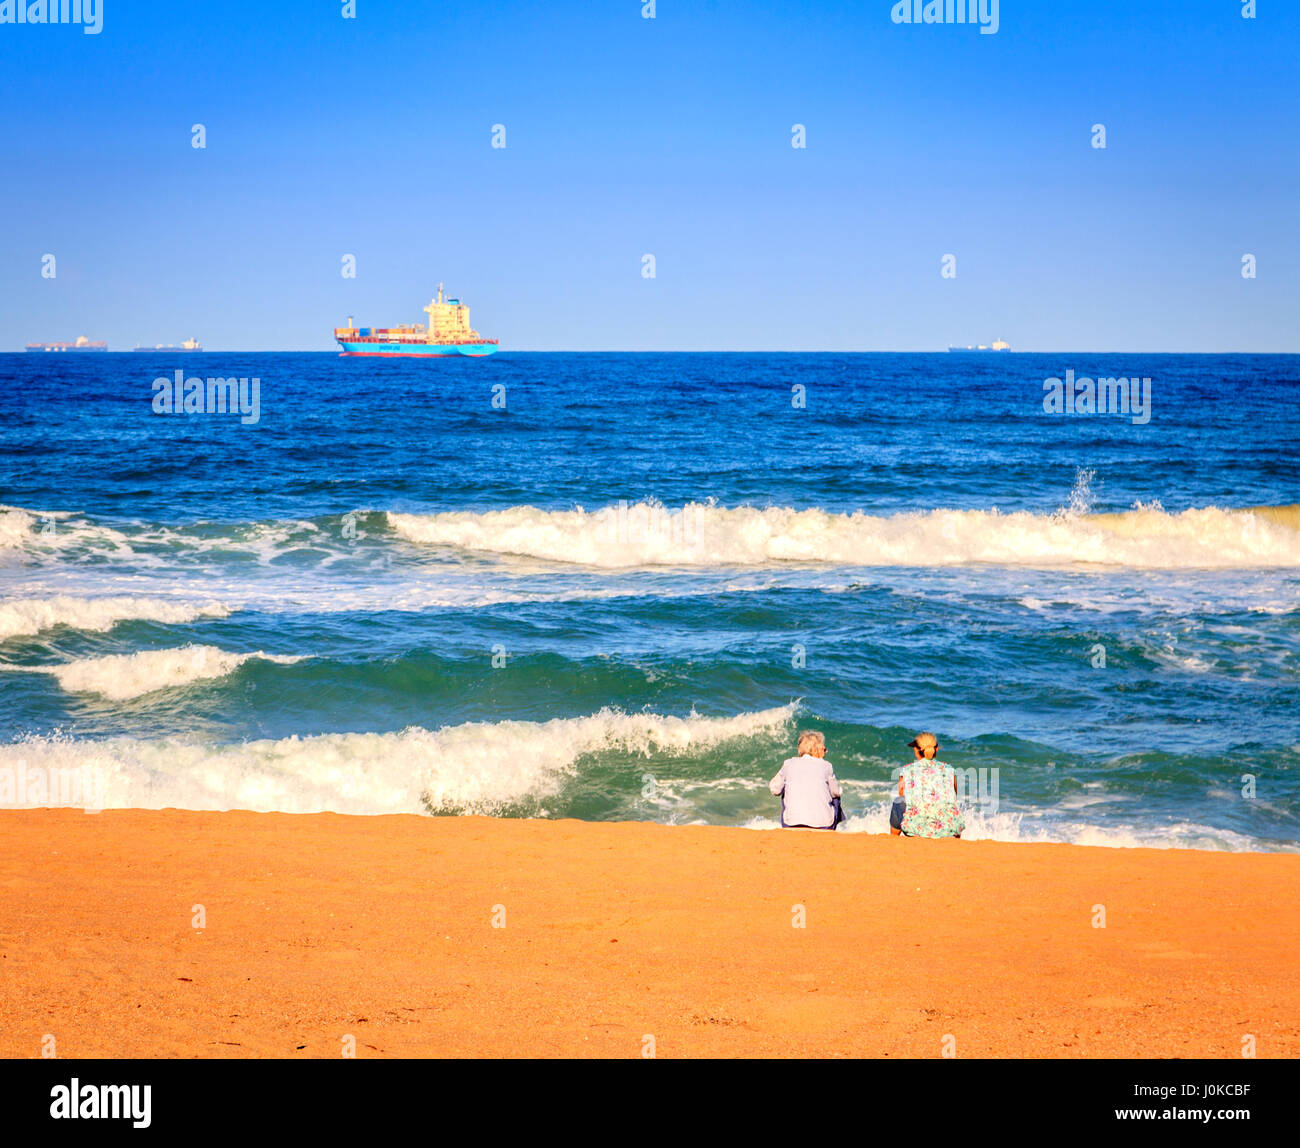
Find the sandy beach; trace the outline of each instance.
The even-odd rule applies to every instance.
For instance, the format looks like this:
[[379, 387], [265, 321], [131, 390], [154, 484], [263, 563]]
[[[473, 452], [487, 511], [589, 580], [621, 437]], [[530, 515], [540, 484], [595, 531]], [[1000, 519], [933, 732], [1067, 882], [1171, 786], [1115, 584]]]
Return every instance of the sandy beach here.
[[350, 1034], [358, 1057], [638, 1057], [651, 1047], [657, 1056], [940, 1057], [946, 1047], [960, 1057], [1241, 1057], [1243, 1036], [1253, 1035], [1259, 1058], [1300, 1055], [1300, 992], [1293, 972], [1300, 933], [1300, 856], [893, 839], [880, 836], [532, 820], [185, 812], [33, 810], [0, 814], [0, 1057], [38, 1057], [49, 1035], [61, 1057], [340, 1057]]

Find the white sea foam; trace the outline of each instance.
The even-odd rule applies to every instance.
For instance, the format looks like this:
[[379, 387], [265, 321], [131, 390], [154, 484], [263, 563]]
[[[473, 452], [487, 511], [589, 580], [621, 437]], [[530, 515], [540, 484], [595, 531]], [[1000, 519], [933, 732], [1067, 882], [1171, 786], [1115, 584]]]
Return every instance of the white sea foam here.
[[174, 624], [185, 623], [204, 617], [220, 618], [230, 614], [229, 608], [219, 603], [194, 603], [151, 597], [124, 596], [88, 597], [58, 595], [51, 597], [8, 599], [0, 602], [0, 639], [31, 635], [62, 625], [89, 631], [106, 631], [121, 621], [148, 620]]
[[[1016, 567], [1103, 566], [1158, 569], [1300, 567], [1300, 511], [1295, 507], [1207, 508], [1168, 513], [1156, 501], [1119, 514], [1088, 514], [1089, 499], [1075, 490], [1069, 508], [1053, 514], [983, 510], [938, 510], [882, 516], [811, 509], [736, 507], [693, 502], [676, 511], [648, 502], [555, 512], [522, 505], [499, 511], [451, 511], [424, 515], [389, 512], [384, 516], [393, 533], [407, 542], [510, 557], [516, 574], [524, 559], [604, 568], [762, 566], [794, 562], [864, 566], [955, 566], [978, 563]], [[126, 561], [138, 569], [173, 569], [177, 562], [205, 563], [227, 553], [249, 555], [268, 568], [290, 553], [314, 552], [321, 566], [382, 559], [381, 535], [354, 525], [368, 520], [368, 512], [355, 513], [351, 534], [305, 520], [219, 525], [199, 523], [183, 528], [144, 523], [106, 527], [75, 513], [0, 506], [0, 553], [20, 553], [26, 561], [61, 567], [75, 560]], [[1046, 604], [1030, 597], [1030, 609]]]
[[[1021, 812], [1002, 810], [992, 814], [974, 806], [964, 810], [966, 826], [961, 839], [968, 841], [989, 840], [1008, 842], [1069, 844], [1117, 848], [1176, 848], [1241, 852], [1259, 851], [1259, 842], [1235, 831], [1186, 822], [1163, 825], [1144, 825], [1132, 822], [1103, 825], [1075, 821], [1058, 815], [1059, 810], [1078, 806], [1062, 805], [1048, 815], [1029, 816]], [[843, 831], [876, 834], [889, 834], [890, 799], [866, 806], [862, 813], [849, 816]], [[755, 819], [749, 827], [768, 828], [767, 819]]]
[[[630, 572], [624, 582], [612, 574], [599, 579], [522, 579], [510, 574], [456, 571], [414, 572], [405, 577], [376, 578], [370, 581], [325, 579], [291, 570], [272, 579], [247, 578], [223, 573], [132, 576], [131, 585], [141, 593], [130, 597], [111, 592], [124, 581], [109, 566], [98, 566], [62, 572], [58, 578], [23, 583], [23, 591], [33, 597], [0, 599], [0, 639], [34, 634], [60, 624], [88, 630], [107, 630], [118, 621], [142, 618], [180, 624], [202, 617], [224, 617], [238, 610], [269, 614], [416, 613], [441, 609], [473, 609], [520, 603], [605, 601], [652, 596], [659, 599], [706, 597], [718, 593], [762, 592], [772, 586], [771, 580], [752, 585], [709, 581], [697, 574], [689, 581], [646, 588]], [[785, 580], [820, 588], [826, 583], [803, 579], [793, 570]], [[221, 604], [188, 605], [204, 595], [213, 595]], [[176, 600], [163, 596], [175, 592]]]
[[[1182, 655], [1167, 647], [1161, 649], [1148, 651], [1149, 656], [1167, 666], [1197, 674], [1207, 674], [1217, 667], [1214, 661], [1196, 654]], [[1240, 667], [1244, 669], [1250, 667]]]
[[602, 751], [658, 756], [678, 755], [732, 740], [774, 733], [792, 720], [794, 705], [722, 718], [678, 717], [604, 709], [589, 716], [538, 722], [514, 721], [468, 723], [435, 730], [413, 727], [394, 733], [343, 733], [213, 746], [180, 741], [123, 738], [95, 741], [40, 736], [0, 746], [0, 769], [24, 765], [51, 775], [70, 770], [94, 777], [103, 808], [242, 809], [301, 813], [327, 811], [358, 814], [413, 813], [432, 810], [492, 812], [525, 799], [543, 800], [557, 793], [583, 756]]
[[202, 561], [226, 553], [252, 556], [260, 566], [269, 566], [288, 553], [305, 550], [320, 550], [326, 562], [350, 555], [349, 538], [340, 530], [333, 535], [307, 519], [223, 524], [200, 522], [181, 527], [138, 521], [108, 527], [78, 512], [42, 510], [0, 505], [0, 554], [19, 554], [29, 561], [46, 565], [78, 560], [110, 561], [126, 560], [138, 568], [169, 568], [178, 561]]
[[21, 508], [0, 506], [0, 550], [20, 548], [26, 543], [31, 534], [36, 523], [36, 518], [32, 513]]
[[992, 564], [1038, 567], [1083, 564], [1145, 568], [1239, 568], [1300, 566], [1300, 533], [1289, 518], [1209, 507], [1172, 514], [1151, 506], [1116, 515], [1001, 513], [996, 510], [942, 510], [881, 516], [783, 508], [728, 508], [694, 502], [673, 513], [649, 503], [596, 510], [549, 511], [525, 506], [490, 512], [448, 512], [420, 515], [389, 512], [388, 521], [398, 536], [415, 543], [599, 567], [758, 565], [792, 561], [877, 566]]
[[273, 655], [258, 651], [250, 653], [231, 653], [212, 646], [195, 644], [179, 648], [147, 651], [89, 659], [79, 659], [53, 667], [31, 667], [32, 672], [52, 673], [65, 691], [76, 693], [92, 693], [114, 700], [129, 699], [160, 690], [185, 686], [200, 680], [224, 677], [252, 658], [286, 664], [301, 660], [300, 656]]
[[102, 556], [131, 556], [133, 552], [127, 535], [115, 529], [95, 524], [71, 512], [40, 510], [0, 505], [0, 550], [24, 551], [36, 554], [59, 551], [79, 547], [96, 551]]

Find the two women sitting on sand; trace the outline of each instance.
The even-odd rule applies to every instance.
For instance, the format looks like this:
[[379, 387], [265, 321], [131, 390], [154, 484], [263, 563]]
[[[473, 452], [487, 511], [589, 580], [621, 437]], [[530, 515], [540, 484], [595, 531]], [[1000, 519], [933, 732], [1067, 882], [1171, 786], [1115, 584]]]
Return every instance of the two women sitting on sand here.
[[[959, 837], [964, 829], [964, 817], [957, 803], [957, 772], [936, 758], [939, 747], [934, 733], [922, 732], [910, 742], [916, 760], [900, 772], [898, 795], [893, 802], [890, 817], [891, 834], [921, 837]], [[797, 746], [799, 756], [786, 760], [769, 785], [771, 793], [782, 798], [782, 828], [835, 829], [845, 818], [841, 808], [841, 787], [830, 763], [825, 760], [826, 748], [822, 733], [810, 730], [800, 733]]]

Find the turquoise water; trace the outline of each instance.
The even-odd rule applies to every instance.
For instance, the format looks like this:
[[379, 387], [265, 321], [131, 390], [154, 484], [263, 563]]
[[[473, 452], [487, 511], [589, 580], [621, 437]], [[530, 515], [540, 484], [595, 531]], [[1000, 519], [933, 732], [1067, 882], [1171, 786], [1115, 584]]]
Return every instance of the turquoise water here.
[[[1300, 846], [1300, 533], [1296, 518], [1244, 512], [1300, 502], [1300, 360], [1293, 356], [504, 354], [487, 361], [341, 359], [331, 354], [47, 357], [0, 355], [0, 782], [77, 770], [104, 806], [466, 813], [773, 826], [779, 813], [765, 786], [805, 725], [824, 730], [854, 831], [885, 832], [890, 780], [916, 730], [935, 730], [950, 764], [972, 772], [968, 837], [1287, 850]], [[1043, 381], [1066, 374], [1150, 378], [1150, 417], [1046, 414]], [[154, 413], [152, 381], [178, 367], [193, 375], [258, 378], [257, 415]]]

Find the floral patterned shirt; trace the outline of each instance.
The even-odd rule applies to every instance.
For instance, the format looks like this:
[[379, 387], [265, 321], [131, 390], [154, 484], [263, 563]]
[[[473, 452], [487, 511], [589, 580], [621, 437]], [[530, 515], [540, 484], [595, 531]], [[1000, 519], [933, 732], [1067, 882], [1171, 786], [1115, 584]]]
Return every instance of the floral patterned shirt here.
[[945, 763], [932, 759], [913, 763], [901, 770], [902, 790], [906, 807], [901, 823], [902, 833], [912, 836], [930, 838], [957, 836], [965, 829], [964, 817], [957, 803], [955, 788], [955, 771]]

